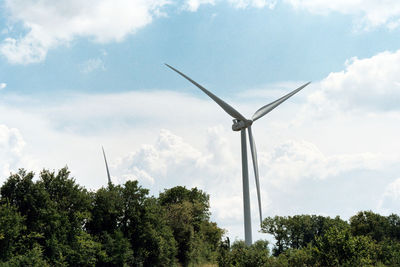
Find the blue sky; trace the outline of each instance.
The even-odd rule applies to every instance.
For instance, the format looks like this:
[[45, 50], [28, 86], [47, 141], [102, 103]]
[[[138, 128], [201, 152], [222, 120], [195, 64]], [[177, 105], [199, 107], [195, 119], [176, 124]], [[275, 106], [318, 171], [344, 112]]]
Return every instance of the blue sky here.
[[[250, 117], [254, 111], [307, 81], [314, 81], [310, 86], [254, 125], [254, 134], [258, 146], [264, 214], [269, 216], [309, 213], [348, 217], [360, 210], [372, 210], [386, 214], [398, 211], [400, 195], [400, 145], [398, 141], [400, 113], [399, 103], [400, 97], [400, 3], [394, 0], [385, 2], [356, 0], [338, 1], [304, 0], [191, 0], [184, 1], [140, 0], [61, 1], [6, 0], [0, 6], [0, 182], [5, 180], [8, 174], [22, 167], [39, 172], [42, 168], [59, 169], [67, 164], [79, 183], [93, 189], [106, 185], [106, 175], [101, 156], [101, 145], [105, 145], [113, 178], [117, 183], [136, 178], [155, 195], [164, 188], [178, 185], [197, 186], [210, 193], [213, 219], [233, 237], [242, 238], [242, 222], [239, 135], [231, 131], [231, 119], [199, 90], [163, 65], [169, 63], [184, 72]], [[251, 185], [253, 196], [252, 203], [253, 229], [257, 229], [255, 188]]]
[[[135, 30], [134, 34], [127, 33], [121, 41], [96, 42], [92, 36], [75, 37], [70, 41], [61, 42], [55, 49], [48, 49], [45, 59], [33, 64], [10, 64], [4, 56], [0, 64], [2, 79], [7, 78], [8, 84], [16, 92], [31, 93], [69, 91], [106, 92], [156, 89], [160, 88], [174, 90], [182, 85], [181, 81], [172, 76], [161, 63], [167, 62], [182, 68], [193, 76], [205, 81], [222, 94], [240, 91], [267, 83], [291, 80], [316, 80], [321, 79], [333, 71], [341, 70], [345, 61], [352, 57], [364, 58], [386, 50], [395, 50], [400, 44], [397, 30], [389, 30], [383, 26], [367, 30], [358, 30], [355, 17], [334, 12], [326, 16], [295, 9], [288, 3], [278, 2], [273, 9], [267, 8], [237, 8], [224, 1], [211, 5], [203, 5], [195, 12], [186, 11], [175, 5], [167, 5], [161, 9], [167, 13], [161, 17], [154, 17], [152, 22]], [[29, 30], [21, 20], [13, 24], [5, 6], [2, 22], [3, 28], [7, 29], [7, 24], [11, 24], [12, 32], [2, 34], [2, 38], [21, 36]], [[97, 64], [95, 71], [83, 71], [88, 63]]]

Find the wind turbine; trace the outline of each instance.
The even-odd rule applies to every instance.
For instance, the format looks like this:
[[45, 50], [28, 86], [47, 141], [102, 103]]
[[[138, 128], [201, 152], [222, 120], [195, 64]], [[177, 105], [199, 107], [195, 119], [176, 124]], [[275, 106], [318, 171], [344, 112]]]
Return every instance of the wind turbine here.
[[111, 178], [109, 170], [107, 161], [105, 153], [103, 146], [102, 147], [103, 157], [104, 157], [106, 169], [108, 178], [108, 182], [109, 186], [112, 185]]
[[196, 86], [212, 99], [226, 112], [235, 119], [233, 119], [232, 131], [241, 131], [241, 145], [242, 167], [243, 198], [244, 218], [245, 242], [246, 245], [252, 245], [252, 239], [251, 220], [250, 205], [249, 188], [248, 171], [247, 149], [246, 138], [246, 129], [248, 129], [248, 133], [250, 146], [252, 157], [257, 193], [259, 211], [260, 221], [260, 226], [262, 223], [262, 217], [261, 200], [257, 156], [255, 144], [251, 128], [253, 122], [259, 119], [271, 111], [292, 96], [311, 83], [309, 82], [305, 84], [282, 97], [262, 107], [255, 112], [251, 120], [247, 119], [235, 109], [199, 84], [184, 74], [166, 63], [165, 65], [179, 74]]

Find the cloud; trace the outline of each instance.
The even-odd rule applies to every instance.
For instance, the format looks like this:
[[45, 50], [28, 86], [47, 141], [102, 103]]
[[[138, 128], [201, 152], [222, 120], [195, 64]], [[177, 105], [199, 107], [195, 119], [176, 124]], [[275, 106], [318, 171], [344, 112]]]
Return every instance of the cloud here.
[[[197, 186], [210, 194], [213, 217], [221, 226], [241, 236], [242, 230], [242, 194], [239, 134], [231, 131], [231, 120], [214, 102], [205, 97], [196, 97], [176, 92], [151, 90], [109, 94], [46, 95], [37, 100], [30, 97], [8, 95], [0, 99], [0, 121], [10, 129], [15, 128], [23, 135], [27, 144], [23, 151], [40, 161], [36, 166], [56, 169], [68, 165], [79, 183], [93, 189], [106, 185], [107, 178], [101, 152], [101, 144], [105, 147], [113, 181], [139, 180], [142, 185], [151, 189], [151, 194], [156, 194], [166, 188], [178, 185]], [[324, 212], [331, 215], [353, 214], [360, 209], [375, 207], [387, 184], [382, 178], [395, 171], [399, 161], [400, 144], [398, 138], [400, 112], [396, 106], [387, 104], [388, 99], [395, 99], [399, 94], [393, 86], [400, 82], [396, 76], [399, 51], [382, 53], [370, 58], [349, 60], [343, 71], [331, 74], [320, 82], [315, 82], [308, 88], [254, 125], [254, 133], [257, 144], [262, 190], [263, 210], [265, 215]], [[302, 82], [286, 82], [274, 85], [280, 90], [271, 92], [270, 86], [243, 93], [233, 98], [221, 97], [244, 114], [252, 114], [255, 108], [264, 105], [265, 98], [275, 99], [291, 88], [297, 87]], [[250, 171], [253, 221], [258, 222], [253, 173], [249, 164]], [[363, 98], [366, 92], [376, 101], [367, 101]], [[388, 211], [394, 206], [388, 202]], [[358, 198], [347, 198], [355, 194]]]
[[[241, 9], [250, 8], [264, 8], [266, 7], [272, 9], [274, 8], [277, 2], [277, 0], [224, 0], [229, 3], [235, 8]], [[218, 2], [225, 2], [221, 0], [186, 0], [184, 5], [184, 9], [194, 12], [197, 11], [201, 4], [202, 5], [208, 4], [210, 5], [214, 5]]]
[[359, 18], [359, 26], [365, 29], [368, 29], [384, 25], [391, 29], [399, 27], [400, 17], [400, 2], [396, 0], [390, 0], [383, 2], [379, 0], [338, 0], [334, 1], [314, 0], [283, 0], [297, 9], [303, 9], [316, 14], [326, 14], [336, 12], [348, 15], [352, 15]]
[[264, 8], [266, 7], [272, 9], [274, 8], [277, 2], [277, 0], [228, 0], [234, 7], [239, 8], [241, 9], [250, 7], [259, 8]]
[[[111, 165], [111, 172], [120, 183], [130, 180], [137, 180], [154, 194], [174, 186], [183, 185], [190, 188], [195, 186], [210, 194], [211, 208], [213, 219], [219, 222], [222, 227], [228, 228], [231, 237], [241, 235], [240, 227], [242, 223], [242, 197], [241, 166], [240, 152], [238, 148], [239, 139], [232, 140], [227, 138], [229, 130], [219, 126], [209, 128], [202, 138], [206, 140], [205, 144], [193, 144], [169, 130], [161, 130], [155, 142], [143, 145], [138, 149], [113, 161]], [[345, 195], [341, 192], [333, 193], [335, 187], [328, 189], [332, 184], [346, 188], [353, 193], [354, 187], [354, 179], [364, 180], [354, 175], [357, 171], [366, 172], [380, 172], [394, 162], [399, 162], [398, 158], [391, 158], [379, 154], [369, 153], [326, 155], [313, 143], [302, 140], [288, 140], [274, 146], [270, 149], [259, 149], [259, 160], [262, 206], [264, 215], [286, 214], [293, 209], [302, 208], [302, 212], [316, 212], [309, 209], [316, 209], [318, 213], [322, 211], [332, 214], [331, 210], [323, 207], [317, 209], [318, 203], [311, 204], [307, 202], [314, 197], [314, 186], [325, 181], [327, 185], [320, 190], [340, 199]], [[251, 203], [253, 222], [258, 221], [258, 213], [252, 166], [249, 157], [249, 170]], [[285, 208], [288, 200], [284, 198], [296, 199], [297, 203]], [[357, 190], [362, 190], [363, 186], [357, 183]], [[302, 199], [301, 194], [310, 196]]]
[[0, 170], [0, 177], [4, 178], [9, 176], [10, 172], [15, 172], [20, 168], [25, 167], [25, 163], [23, 157], [23, 151], [25, 144], [25, 142], [21, 134], [18, 129], [12, 128], [7, 127], [6, 125], [0, 124], [0, 163], [1, 161]]
[[[217, 105], [206, 98], [198, 98], [175, 92], [163, 91], [144, 91], [113, 94], [59, 96], [51, 95], [39, 100], [20, 96], [13, 98], [9, 94], [0, 100], [0, 121], [12, 126], [3, 131], [20, 143], [24, 141], [28, 145], [10, 145], [3, 151], [20, 151], [14, 152], [4, 152], [4, 162], [10, 162], [10, 167], [2, 172], [21, 167], [30, 168], [23, 156], [28, 155], [37, 160], [33, 170], [37, 172], [43, 167], [57, 169], [68, 165], [78, 183], [93, 189], [106, 185], [107, 178], [100, 145], [105, 147], [113, 182], [136, 179], [153, 194], [177, 185], [195, 186], [209, 193], [213, 218], [220, 226], [229, 230], [230, 237], [242, 236], [242, 190], [239, 134], [230, 130], [231, 121]], [[346, 194], [357, 192], [358, 198], [367, 197], [369, 202], [362, 202], [371, 205], [374, 194], [364, 192], [370, 184], [364, 185], [363, 175], [367, 173], [374, 177], [375, 188], [379, 177], [388, 169], [393, 170], [392, 165], [399, 158], [396, 146], [397, 133], [390, 137], [383, 137], [389, 148], [388, 156], [380, 154], [383, 144], [374, 132], [358, 129], [359, 118], [351, 113], [347, 116], [354, 126], [350, 129], [340, 120], [339, 125], [332, 122], [337, 118], [329, 117], [317, 122], [317, 126], [311, 127], [307, 124], [292, 124], [293, 114], [301, 108], [300, 100], [297, 104], [289, 102], [266, 118], [257, 122], [253, 128], [258, 150], [263, 209], [264, 215], [325, 212], [330, 215], [343, 214], [345, 210], [337, 210], [344, 205], [352, 210], [360, 210], [360, 204], [346, 198]], [[249, 168], [253, 223], [258, 221], [257, 201], [250, 155]], [[255, 96], [257, 100], [249, 99], [239, 105], [230, 99], [225, 100], [240, 110], [254, 110], [254, 102], [261, 101]], [[348, 131], [358, 137], [344, 144], [340, 133]], [[375, 122], [361, 117], [367, 125], [374, 127]], [[357, 141], [367, 138], [360, 145], [362, 152], [357, 152]], [[388, 114], [380, 112], [378, 120], [383, 121]], [[12, 162], [8, 156], [14, 153], [16, 160]], [[333, 198], [344, 203], [336, 202], [330, 206]], [[339, 187], [349, 191], [337, 192]], [[327, 149], [330, 144], [334, 147], [334, 151]], [[324, 192], [323, 196], [317, 197], [318, 192]], [[351, 184], [357, 178], [356, 186]], [[4, 144], [13, 144], [9, 140]], [[378, 147], [374, 152], [374, 144]]]
[[57, 46], [67, 44], [76, 37], [88, 37], [93, 39], [94, 41], [103, 43], [113, 41], [121, 41], [128, 35], [134, 32], [152, 22], [153, 18], [161, 13], [160, 9], [169, 2], [165, 0], [103, 0], [97, 1], [93, 0], [85, 1], [58, 1], [56, 2], [48, 0], [43, 1], [33, 0], [6, 0], [5, 5], [9, 14], [9, 20], [15, 23], [20, 23], [27, 32], [26, 36], [18, 37], [8, 37], [0, 44], [0, 53], [4, 55], [10, 63], [23, 64], [27, 64], [41, 61], [45, 59], [48, 50]]
[[1, 90], [7, 87], [7, 84], [5, 83], [0, 83], [0, 90]]
[[[274, 9], [279, 0], [186, 0], [182, 1], [164, 0], [104, 0], [72, 1], [6, 0], [4, 4], [6, 11], [9, 27], [2, 32], [7, 36], [0, 44], [0, 53], [12, 64], [27, 64], [40, 62], [45, 60], [48, 51], [62, 45], [67, 45], [79, 37], [87, 38], [99, 43], [119, 42], [125, 39], [128, 35], [133, 34], [142, 28], [150, 24], [155, 18], [166, 15], [164, 9], [167, 5], [194, 12], [202, 5], [216, 5], [220, 3], [228, 3], [238, 9], [253, 8], [265, 8]], [[377, 0], [322, 1], [318, 0], [281, 0], [297, 9], [303, 9], [315, 14], [327, 14], [333, 12], [337, 12], [359, 18], [361, 27], [366, 29], [384, 25], [392, 30], [400, 25], [400, 3], [396, 0], [389, 0], [383, 4]]]
[[[217, 203], [216, 199], [222, 198], [227, 199], [232, 197], [241, 195], [240, 184], [240, 168], [236, 161], [236, 157], [232, 157], [231, 145], [224, 136], [227, 133], [220, 127], [214, 127], [208, 129], [204, 137], [207, 141], [205, 145], [197, 148], [190, 144], [181, 137], [173, 133], [169, 130], [161, 130], [155, 143], [151, 145], [147, 144], [142, 146], [137, 150], [126, 155], [116, 160], [112, 165], [112, 172], [119, 178], [119, 182], [124, 182], [127, 180], [137, 180], [142, 184], [149, 188], [154, 192], [159, 192], [167, 188], [179, 185], [184, 185], [190, 188], [196, 186], [206, 190], [208, 193], [213, 195], [212, 202]], [[230, 216], [224, 213], [220, 215], [221, 210], [215, 209], [216, 212], [215, 216], [222, 216], [225, 218], [231, 218], [240, 214], [240, 210]], [[222, 206], [230, 205], [233, 210], [235, 203], [230, 202], [226, 203]]]
[[183, 8], [192, 12], [193, 12], [197, 11], [200, 6], [206, 4], [215, 5], [215, 0], [186, 0], [184, 4]]
[[94, 58], [86, 60], [84, 63], [82, 63], [80, 67], [80, 71], [85, 74], [87, 74], [97, 70], [101, 70], [103, 71], [105, 70], [105, 66], [103, 60], [99, 58]]
[[387, 164], [396, 160], [382, 155], [371, 153], [327, 155], [321, 152], [319, 148], [313, 143], [302, 140], [288, 140], [276, 145], [272, 150], [261, 154], [260, 159], [260, 168], [266, 170], [263, 174], [265, 181], [283, 190], [296, 186], [296, 183], [306, 179], [325, 179], [337, 176], [350, 171], [359, 170], [377, 170], [381, 169]]
[[145, 184], [152, 183], [148, 186], [153, 186], [156, 179], [157, 183], [162, 182], [158, 179], [166, 179], [172, 176], [175, 176], [174, 182], [176, 182], [176, 175], [183, 176], [180, 180], [184, 179], [191, 178], [190, 182], [194, 182], [193, 174], [187, 174], [186, 171], [191, 169], [187, 166], [196, 166], [198, 161], [201, 161], [201, 153], [185, 142], [179, 137], [166, 130], [161, 130], [155, 145], [143, 145], [139, 150], [120, 159], [115, 168], [126, 171], [122, 175], [123, 178], [138, 180]]
[[400, 101], [400, 71], [400, 50], [393, 52], [385, 51], [369, 58], [362, 59], [352, 58], [346, 62], [345, 70], [339, 72], [331, 73], [316, 86], [320, 88], [309, 96], [309, 104], [314, 107], [314, 111], [334, 113], [342, 110], [347, 111], [363, 110], [369, 112], [380, 112], [399, 111], [400, 107], [398, 104]]
[[[238, 163], [240, 159], [232, 149], [232, 143], [226, 137], [229, 129], [225, 130], [220, 126], [208, 128], [203, 137], [206, 141], [205, 145], [191, 144], [182, 137], [175, 134], [169, 130], [161, 130], [155, 141], [151, 144], [142, 144], [140, 148], [113, 161], [110, 165], [114, 181], [121, 183], [131, 180], [137, 180], [145, 187], [151, 189], [152, 194], [157, 194], [165, 189], [180, 185], [188, 188], [197, 187], [209, 194], [213, 219], [222, 222], [222, 226], [232, 231], [232, 225], [242, 225], [242, 202], [241, 167]], [[253, 200], [253, 215], [257, 215], [257, 206]], [[268, 196], [264, 194], [263, 202], [268, 203]], [[234, 236], [240, 235], [240, 232], [229, 232]]]
[[[366, 30], [372, 29], [381, 26], [385, 26], [391, 30], [399, 27], [400, 23], [400, 3], [396, 0], [389, 0], [384, 2], [377, 0], [341, 0], [335, 1], [313, 0], [282, 0], [281, 2], [287, 3], [296, 9], [305, 10], [313, 14], [326, 15], [336, 12], [341, 14], [353, 16], [355, 19], [356, 27]], [[247, 8], [265, 8], [274, 9], [279, 0], [225, 0], [236, 8], [242, 9]], [[214, 0], [187, 0], [185, 4], [186, 9], [192, 11], [196, 11], [201, 4], [210, 4], [214, 5], [218, 2], [222, 2], [222, 0], [218, 1]]]
[[32, 26], [31, 31], [25, 36], [20, 39], [16, 39], [9, 37], [4, 40], [0, 45], [0, 53], [7, 58], [10, 63], [26, 64], [38, 62], [42, 61], [45, 59], [48, 49], [55, 46], [58, 41], [53, 39], [40, 29], [36, 26]]
[[391, 213], [389, 212], [395, 210], [397, 211], [400, 207], [400, 178], [397, 178], [387, 186], [385, 191], [380, 202], [379, 206], [382, 211], [386, 213]]

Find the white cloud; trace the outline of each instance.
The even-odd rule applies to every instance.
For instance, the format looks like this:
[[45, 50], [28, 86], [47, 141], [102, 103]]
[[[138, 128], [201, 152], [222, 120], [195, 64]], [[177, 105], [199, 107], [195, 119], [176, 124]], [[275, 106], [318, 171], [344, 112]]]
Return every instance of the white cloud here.
[[371, 153], [346, 154], [338, 155], [325, 155], [315, 144], [302, 140], [287, 140], [274, 147], [272, 151], [265, 152], [265, 154], [261, 153], [260, 162], [261, 168], [266, 170], [264, 173], [265, 181], [279, 187], [282, 191], [290, 188], [296, 186], [296, 183], [304, 179], [325, 179], [329, 177], [334, 177], [343, 173], [356, 170], [379, 170], [384, 166], [396, 160], [382, 155]]
[[[0, 121], [12, 128], [18, 128], [23, 135], [27, 144], [25, 151], [40, 161], [34, 166], [56, 169], [68, 165], [79, 183], [92, 189], [105, 185], [107, 180], [101, 152], [101, 144], [105, 147], [113, 181], [122, 181], [137, 179], [154, 194], [175, 185], [197, 186], [210, 194], [213, 216], [221, 227], [228, 228], [233, 236], [242, 234], [242, 195], [239, 134], [231, 131], [231, 119], [212, 101], [205, 97], [198, 98], [181, 93], [165, 91], [142, 91], [113, 94], [46, 96], [39, 100], [26, 97], [8, 95], [0, 99]], [[332, 74], [321, 82], [317, 82], [255, 124], [253, 128], [258, 150], [264, 215], [272, 215], [304, 212], [308, 213], [323, 212], [327, 214], [351, 214], [363, 208], [375, 207], [386, 185], [377, 185], [387, 173], [396, 171], [394, 163], [399, 162], [400, 144], [398, 140], [399, 125], [396, 108], [392, 107], [393, 112], [379, 112], [380, 105], [365, 103], [359, 100], [359, 86], [370, 85], [365, 89], [378, 100], [395, 97], [398, 93], [395, 89], [384, 86], [379, 87], [380, 83], [400, 82], [395, 75], [398, 52], [385, 52], [369, 59], [354, 59], [348, 62], [345, 71]], [[239, 95], [240, 104], [223, 96], [225, 100], [244, 114], [253, 114], [255, 107], [263, 106], [266, 98], [272, 101], [284, 92], [265, 92], [260, 89]], [[253, 174], [249, 163], [250, 171], [253, 221], [258, 222]], [[316, 121], [311, 112], [327, 113], [333, 106], [338, 108]], [[301, 83], [281, 83], [280, 88], [293, 87]], [[292, 116], [303, 109], [308, 112], [300, 118]], [[354, 198], [346, 198], [351, 193], [364, 202], [354, 202]], [[373, 116], [355, 111], [360, 109], [374, 113]]]
[[59, 1], [55, 2], [50, 0], [41, 1], [35, 0], [6, 0], [5, 5], [8, 10], [10, 15], [9, 19], [15, 23], [21, 23], [23, 27], [27, 30], [27, 35], [20, 37], [9, 37], [4, 40], [0, 47], [0, 53], [4, 55], [11, 63], [26, 64], [43, 61], [46, 56], [48, 50], [62, 44], [66, 44], [70, 41], [77, 37], [89, 37], [99, 42], [121, 41], [129, 34], [133, 33], [151, 22], [154, 16], [160, 15], [160, 8], [167, 4], [167, 0], [105, 0], [97, 1], [93, 0], [85, 1]]
[[[134, 33], [152, 22], [154, 18], [165, 15], [162, 8], [168, 5], [175, 5], [179, 8], [194, 12], [202, 5], [215, 5], [222, 2], [227, 2], [236, 8], [268, 8], [273, 9], [279, 0], [186, 0], [182, 1], [164, 0], [104, 0], [72, 1], [6, 0], [4, 5], [7, 10], [9, 27], [2, 33], [7, 36], [0, 44], [0, 52], [10, 63], [19, 64], [27, 64], [44, 61], [49, 50], [61, 45], [67, 45], [76, 38], [85, 37], [101, 43], [122, 41], [126, 36]], [[360, 25], [365, 28], [369, 28], [384, 25], [391, 29], [397, 28], [400, 24], [400, 3], [396, 0], [388, 0], [383, 4], [377, 0], [347, 0], [333, 1], [311, 0], [282, 0], [297, 8], [304, 9], [313, 13], [324, 14], [335, 12], [351, 15], [361, 19]], [[20, 33], [21, 27], [25, 33]]]
[[[232, 225], [240, 226], [242, 222], [242, 199], [241, 168], [239, 154], [231, 149], [236, 146], [226, 138], [230, 130], [219, 126], [206, 129], [202, 136], [207, 142], [201, 145], [202, 141], [195, 144], [190, 144], [187, 139], [175, 134], [169, 130], [161, 130], [155, 141], [150, 144], [143, 144], [137, 149], [111, 161], [110, 170], [114, 180], [121, 184], [129, 180], [138, 180], [145, 188], [149, 188], [153, 194], [157, 194], [165, 189], [180, 185], [188, 188], [197, 187], [203, 190], [210, 195], [211, 209], [214, 221], [222, 222], [221, 226], [227, 228], [232, 236], [241, 236], [240, 232], [233, 230]], [[258, 216], [256, 202], [252, 200], [253, 217]], [[268, 204], [268, 195], [264, 191], [263, 202]]]
[[[400, 3], [396, 0], [389, 0], [384, 2], [377, 0], [338, 0], [334, 1], [316, 0], [282, 0], [282, 2], [288, 3], [296, 9], [303, 9], [315, 14], [326, 15], [335, 12], [356, 17], [355, 18], [356, 26], [367, 30], [373, 28], [383, 25], [390, 29], [394, 29], [400, 26]], [[267, 8], [274, 9], [279, 0], [226, 0], [236, 8], [242, 9], [251, 7], [256, 8]], [[210, 4], [215, 5], [216, 2], [222, 2], [222, 0], [186, 0], [185, 5], [186, 9], [192, 11], [196, 11], [201, 4]]]
[[398, 27], [400, 19], [400, 2], [396, 0], [389, 0], [385, 1], [375, 0], [337, 0], [333, 1], [317, 0], [283, 0], [289, 3], [295, 8], [308, 10], [310, 12], [320, 14], [327, 14], [332, 12], [336, 12], [348, 15], [353, 15], [361, 19], [359, 20], [360, 27], [367, 29], [383, 25], [385, 25], [390, 28], [394, 28]]
[[81, 64], [80, 69], [81, 72], [86, 74], [98, 70], [105, 70], [105, 66], [103, 60], [99, 58], [93, 58], [87, 60], [83, 63]]
[[387, 189], [384, 194], [386, 196], [398, 201], [400, 200], [400, 178], [397, 179], [388, 185]]
[[5, 125], [0, 124], [0, 163], [1, 161], [0, 170], [0, 177], [3, 179], [9, 176], [10, 172], [14, 172], [21, 168], [25, 167], [27, 163], [24, 159], [23, 152], [25, 142], [22, 136], [18, 130], [14, 128], [10, 128]]
[[273, 9], [275, 6], [277, 2], [277, 0], [227, 0], [237, 8], [246, 8], [250, 7], [259, 8], [263, 8], [267, 7], [271, 9]]
[[[112, 165], [111, 172], [119, 178], [118, 182], [124, 182], [131, 179], [137, 180], [152, 192], [157, 193], [164, 189], [183, 184], [189, 188], [196, 186], [210, 194], [213, 218], [230, 231], [230, 236], [241, 236], [240, 226], [242, 222], [242, 194], [240, 152], [237, 148], [240, 138], [227, 138], [229, 130], [219, 126], [208, 129], [207, 133], [202, 138], [207, 140], [205, 145], [191, 144], [183, 138], [167, 130], [162, 130], [154, 143], [143, 145], [138, 149], [114, 161]], [[286, 214], [294, 208], [307, 204], [308, 198], [300, 199], [289, 207], [284, 206], [283, 198], [291, 197], [298, 194], [299, 187], [303, 188], [303, 195], [313, 196], [313, 184], [323, 180], [327, 181], [327, 187], [332, 183], [337, 185], [354, 189], [352, 179], [356, 171], [368, 172], [380, 172], [399, 159], [372, 153], [329, 155], [323, 154], [316, 145], [305, 141], [288, 140], [275, 146], [270, 150], [259, 150], [259, 158], [261, 190], [264, 215]], [[252, 166], [249, 157], [249, 168], [252, 212], [253, 222], [258, 222], [258, 214]], [[328, 209], [314, 208], [320, 203], [303, 207], [306, 212], [313, 213], [322, 211], [336, 215]], [[323, 189], [333, 195], [343, 198], [342, 194], [331, 192], [339, 189], [334, 187]], [[344, 182], [336, 177], [348, 177], [351, 172], [351, 176]], [[358, 184], [357, 190], [362, 190], [363, 186]], [[347, 204], [354, 209], [354, 205]]]
[[310, 105], [314, 107], [314, 111], [334, 113], [341, 110], [346, 111], [362, 110], [369, 112], [394, 111], [399, 111], [400, 93], [400, 75], [400, 50], [393, 52], [385, 51], [372, 57], [363, 59], [353, 58], [347, 62], [345, 70], [339, 72], [331, 73], [318, 84], [319, 89], [314, 94], [310, 95], [309, 100]]
[[0, 53], [6, 57], [10, 63], [27, 64], [41, 61], [45, 59], [48, 49], [56, 45], [58, 41], [50, 36], [36, 25], [32, 25], [30, 31], [27, 35], [20, 39], [16, 39], [9, 37], [4, 40], [0, 45]]
[[200, 6], [203, 5], [215, 5], [218, 3], [224, 2], [228, 2], [230, 4], [235, 8], [241, 9], [250, 8], [263, 8], [267, 7], [268, 8], [273, 9], [277, 3], [278, 0], [185, 0], [183, 7], [183, 8], [192, 12], [193, 12], [197, 11]]
[[383, 212], [388, 213], [393, 212], [394, 210], [398, 211], [400, 207], [400, 178], [397, 178], [387, 186], [379, 205], [380, 209], [382, 209]]
[[0, 90], [1, 90], [7, 87], [7, 84], [5, 83], [0, 83]]
[[[236, 161], [236, 157], [232, 157], [232, 146], [224, 136], [227, 133], [220, 127], [208, 128], [204, 137], [207, 141], [206, 145], [196, 148], [187, 142], [181, 137], [168, 130], [161, 130], [154, 145], [142, 145], [139, 149], [124, 156], [116, 160], [112, 165], [112, 172], [119, 178], [119, 182], [124, 182], [131, 179], [137, 180], [147, 188], [151, 188], [155, 194], [167, 188], [179, 185], [184, 185], [190, 188], [196, 186], [206, 190], [206, 192], [212, 195], [211, 202], [216, 205], [213, 209], [215, 217], [234, 220], [240, 220], [241, 209], [237, 207], [236, 201], [225, 201], [229, 199], [237, 200], [236, 198], [241, 196], [240, 167]], [[216, 207], [225, 207], [229, 206], [231, 211], [230, 215]], [[220, 199], [224, 199], [224, 203], [220, 203]]]
[[193, 12], [197, 11], [200, 6], [201, 5], [206, 4], [215, 5], [215, 0], [186, 0], [184, 5], [183, 8], [188, 10], [192, 12]]
[[[118, 161], [116, 169], [124, 170], [127, 173], [122, 173], [122, 177], [129, 177], [147, 184], [150, 180], [152, 186], [156, 179], [158, 184], [160, 179], [166, 179], [171, 176], [177, 176], [177, 171], [181, 177], [188, 174], [185, 172], [188, 166], [196, 166], [198, 161], [201, 160], [201, 153], [186, 143], [179, 137], [166, 130], [161, 130], [160, 134], [155, 145], [143, 145], [139, 151], [132, 153]], [[193, 183], [193, 175], [189, 175], [185, 178], [191, 178]], [[174, 182], [176, 182], [177, 177], [175, 177]]]

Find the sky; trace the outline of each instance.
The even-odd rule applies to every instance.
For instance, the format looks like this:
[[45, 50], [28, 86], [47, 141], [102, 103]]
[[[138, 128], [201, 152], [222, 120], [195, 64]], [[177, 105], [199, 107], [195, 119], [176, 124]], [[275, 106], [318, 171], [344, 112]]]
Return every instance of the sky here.
[[[21, 167], [39, 174], [42, 169], [58, 170], [66, 165], [78, 183], [93, 191], [108, 184], [101, 149], [104, 145], [114, 184], [136, 179], [155, 196], [166, 188], [181, 185], [191, 188], [196, 186], [209, 194], [213, 221], [226, 230], [231, 239], [243, 239], [243, 220], [240, 145], [240, 134], [231, 130], [232, 118], [193, 85], [166, 67], [164, 62], [174, 66], [223, 99], [249, 118], [259, 108], [309, 81], [310, 85], [263, 118], [255, 122], [252, 128], [258, 151], [263, 216], [306, 214], [337, 216], [347, 219], [361, 210], [371, 210], [382, 214], [399, 213], [400, 195], [400, 2], [396, 0], [180, 0], [90, 0], [86, 1], [16, 0], [0, 0], [0, 184]], [[268, 238], [260, 231], [254, 177], [250, 168], [250, 185], [253, 234], [257, 240]]]

